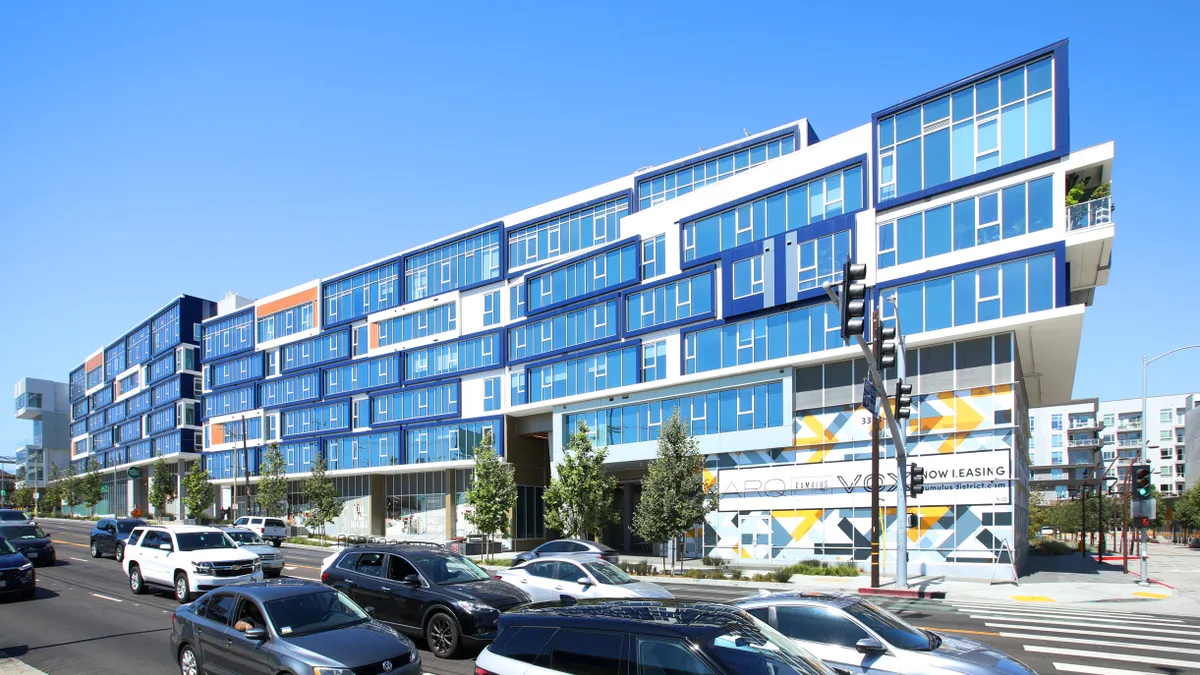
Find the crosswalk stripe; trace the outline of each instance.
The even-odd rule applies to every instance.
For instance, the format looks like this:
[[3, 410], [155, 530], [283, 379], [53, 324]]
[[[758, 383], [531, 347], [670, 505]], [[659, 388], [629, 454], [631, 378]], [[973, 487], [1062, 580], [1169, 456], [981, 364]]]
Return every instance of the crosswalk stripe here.
[[1082, 673], [1086, 675], [1159, 675], [1159, 674], [1146, 671], [1137, 671], [1079, 664], [1052, 662], [1056, 670], [1067, 672]]
[[1052, 647], [1046, 647], [1038, 645], [1024, 645], [1024, 649], [1031, 652], [1063, 655], [1087, 658], [1096, 658], [1104, 660], [1111, 660], [1128, 661], [1149, 664], [1181, 667], [1186, 668], [1200, 668], [1200, 662], [1166, 658], [1136, 654], [1127, 654], [1120, 652], [1102, 652]]
[[1167, 620], [1151, 618], [1133, 617], [1119, 617], [1097, 616], [1084, 612], [1065, 612], [1028, 608], [1019, 610], [990, 610], [978, 609], [964, 610], [967, 614], [979, 613], [1010, 614], [1020, 616], [1041, 616], [1049, 618], [1086, 618], [1091, 621], [1122, 624], [1134, 621], [1144, 624], [1155, 625], [1161, 625], [1165, 627], [1191, 627], [1183, 620]]
[[951, 603], [955, 608], [967, 610], [993, 610], [1029, 612], [1050, 613], [1099, 615], [1103, 617], [1138, 619], [1148, 619], [1169, 621], [1181, 623], [1186, 621], [1181, 618], [1166, 617], [1157, 614], [1103, 611], [1097, 611], [1094, 607], [1034, 606], [997, 605], [972, 603]]
[[[985, 626], [990, 628], [1028, 630], [1077, 635], [1090, 635], [1110, 637], [1114, 634], [1110, 631], [1085, 630], [1072, 628], [1062, 628], [1002, 623], [985, 623]], [[1183, 638], [1152, 635], [1129, 635], [1139, 640], [1150, 640], [1160, 642], [1167, 642], [1189, 644], [1195, 644], [1196, 640], [1192, 638]]]
[[[1016, 621], [1026, 623], [1071, 626], [1096, 627], [1110, 627], [1114, 629], [1132, 630], [1143, 632], [1167, 634], [1191, 635], [1200, 640], [1200, 627], [1191, 627], [1172, 625], [1168, 627], [1132, 625], [1122, 623], [1116, 624], [1094, 620], [1086, 621], [1069, 621], [1055, 618], [1043, 617], [1035, 617], [1031, 618], [1019, 615], [984, 615], [970, 614], [971, 618], [996, 621]], [[1172, 630], [1168, 628], [1179, 628], [1187, 630]]]
[[1018, 633], [1000, 632], [999, 635], [1007, 638], [1035, 640], [1099, 646], [1120, 647], [1125, 649], [1163, 651], [1180, 654], [1200, 655], [1200, 650], [1183, 648], [1171, 645], [1155, 645], [1141, 644], [1134, 642], [1121, 642], [1049, 635], [1040, 635], [1024, 633]]

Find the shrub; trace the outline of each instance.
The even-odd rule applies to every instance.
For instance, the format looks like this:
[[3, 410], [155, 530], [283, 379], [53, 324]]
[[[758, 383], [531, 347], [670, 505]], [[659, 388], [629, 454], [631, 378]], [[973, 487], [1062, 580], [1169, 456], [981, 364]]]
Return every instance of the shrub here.
[[739, 580], [743, 579], [744, 574], [742, 569], [737, 566], [730, 566], [730, 576], [735, 580]]
[[636, 563], [620, 562], [619, 567], [628, 574], [636, 576], [652, 576], [657, 574], [657, 568], [651, 565], [646, 561], [640, 561]]
[[794, 572], [792, 566], [789, 566], [773, 570], [767, 574], [770, 580], [780, 583], [787, 583], [790, 579]]
[[702, 561], [705, 566], [716, 567], [722, 567], [727, 564], [725, 560], [718, 555], [704, 555]]

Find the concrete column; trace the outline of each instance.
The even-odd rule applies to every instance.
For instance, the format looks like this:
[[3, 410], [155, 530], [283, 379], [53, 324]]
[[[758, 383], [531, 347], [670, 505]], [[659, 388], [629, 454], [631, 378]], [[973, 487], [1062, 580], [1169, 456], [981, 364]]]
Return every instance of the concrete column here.
[[176, 463], [177, 470], [176, 479], [176, 518], [181, 521], [187, 516], [183, 504], [184, 489], [183, 478], [186, 468], [186, 462], [182, 459], [178, 459]]
[[380, 475], [370, 475], [370, 498], [369, 502], [370, 508], [369, 513], [370, 531], [372, 535], [381, 536], [386, 536], [386, 505], [387, 501], [385, 476]]
[[630, 552], [632, 549], [632, 501], [633, 483], [626, 483], [622, 485], [622, 505], [621, 509], [622, 513], [623, 544], [623, 552]]
[[135, 479], [127, 479], [125, 483], [126, 499], [127, 508], [125, 513], [117, 513], [116, 516], [121, 517], [128, 516], [130, 511], [136, 506], [142, 507], [144, 513], [148, 512], [148, 506], [138, 502], [136, 485]]
[[456, 536], [457, 528], [456, 518], [457, 514], [457, 506], [455, 496], [455, 470], [444, 470], [445, 500], [445, 516], [446, 528], [444, 539], [448, 540]]

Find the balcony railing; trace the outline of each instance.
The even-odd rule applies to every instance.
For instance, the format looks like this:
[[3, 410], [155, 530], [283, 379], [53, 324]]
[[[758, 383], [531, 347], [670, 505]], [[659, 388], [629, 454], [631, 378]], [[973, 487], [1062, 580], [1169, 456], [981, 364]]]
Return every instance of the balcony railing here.
[[1069, 439], [1068, 443], [1068, 447], [1097, 447], [1101, 445], [1100, 439], [1096, 438], [1084, 438], [1080, 439]]
[[1136, 431], [1142, 429], [1142, 425], [1141, 421], [1122, 421], [1118, 423], [1117, 429], [1120, 431]]
[[1123, 448], [1139, 448], [1141, 445], [1141, 441], [1137, 439], [1132, 440], [1122, 440], [1117, 443], [1118, 447]]
[[1112, 217], [1113, 205], [1111, 196], [1107, 196], [1070, 206], [1068, 206], [1068, 226], [1070, 231], [1075, 231], [1103, 225], [1113, 224]]
[[1094, 419], [1071, 419], [1069, 426], [1070, 429], [1089, 429], [1097, 426], [1097, 421]]

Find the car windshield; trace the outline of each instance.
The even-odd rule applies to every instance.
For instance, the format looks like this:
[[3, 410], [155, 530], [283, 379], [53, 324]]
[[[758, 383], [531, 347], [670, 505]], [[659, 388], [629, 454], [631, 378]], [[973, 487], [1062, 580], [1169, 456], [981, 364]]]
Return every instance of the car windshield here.
[[265, 602], [264, 606], [269, 619], [279, 635], [284, 638], [297, 637], [334, 630], [368, 622], [371, 618], [358, 605], [338, 591], [331, 590], [327, 591], [321, 590], [272, 600]]
[[7, 539], [14, 540], [25, 540], [45, 538], [46, 536], [39, 526], [23, 525], [21, 526], [6, 526], [0, 527], [0, 535]]
[[248, 531], [227, 531], [226, 534], [237, 543], [252, 545], [264, 544], [265, 542], [255, 533]]
[[210, 549], [237, 548], [224, 532], [216, 531], [214, 532], [176, 532], [176, 537], [180, 551], [190, 551]]
[[601, 584], [608, 585], [621, 585], [634, 583], [637, 581], [613, 564], [600, 560], [588, 562], [583, 563], [583, 567]]
[[263, 524], [268, 527], [286, 527], [283, 521], [279, 519], [266, 519]]
[[7, 511], [3, 512], [0, 512], [0, 520], [7, 521], [23, 521], [27, 520], [23, 513], [15, 511]]
[[789, 639], [756, 618], [750, 617], [750, 621], [732, 623], [716, 634], [698, 640], [702, 649], [728, 668], [729, 672], [760, 673], [772, 673], [776, 675], [835, 675], [833, 671], [821, 661]]
[[845, 611], [871, 629], [891, 645], [903, 650], [928, 650], [932, 648], [931, 640], [925, 633], [907, 623], [899, 617], [866, 601], [861, 600], [845, 607]]
[[438, 585], [449, 585], [480, 581], [491, 577], [473, 562], [461, 556], [453, 555], [446, 556], [427, 556], [416, 557], [413, 561], [423, 575], [432, 583]]
[[13, 554], [17, 551], [8, 543], [6, 539], [0, 537], [0, 553], [7, 554]]
[[142, 521], [119, 521], [115, 524], [119, 533], [125, 534], [130, 533], [133, 529], [146, 524]]

